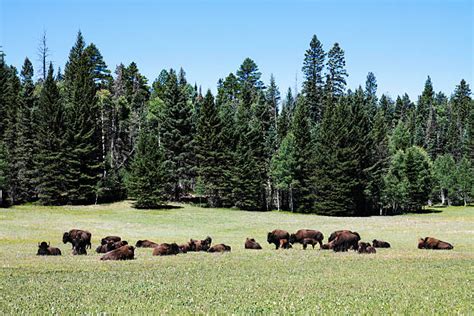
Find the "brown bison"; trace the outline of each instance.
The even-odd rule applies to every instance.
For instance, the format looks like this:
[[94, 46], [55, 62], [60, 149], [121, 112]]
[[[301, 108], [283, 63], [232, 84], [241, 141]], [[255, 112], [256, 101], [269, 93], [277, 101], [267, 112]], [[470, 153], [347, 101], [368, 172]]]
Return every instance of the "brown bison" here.
[[344, 252], [349, 250], [350, 249], [354, 250], [358, 250], [359, 247], [358, 242], [360, 241], [360, 237], [359, 234], [347, 231], [343, 231], [339, 233], [338, 233], [335, 238], [326, 245], [323, 246], [322, 249], [333, 249], [333, 251], [338, 252]]
[[76, 238], [72, 240], [72, 246], [73, 244], [72, 253], [74, 255], [87, 255], [87, 251], [86, 250], [88, 243], [88, 241], [84, 239], [83, 239], [79, 236], [76, 237]]
[[231, 251], [231, 247], [227, 245], [223, 244], [218, 244], [213, 246], [208, 249], [208, 252], [212, 253], [217, 252], [229, 252]]
[[121, 241], [121, 237], [117, 236], [107, 236], [101, 239], [101, 245], [105, 245], [106, 244], [110, 241], [114, 242], [118, 242]]
[[138, 240], [136, 243], [135, 247], [140, 248], [153, 248], [159, 245], [159, 244], [149, 240]]
[[197, 240], [191, 239], [189, 243], [190, 248], [189, 251], [209, 251], [207, 250], [211, 247], [212, 239], [210, 236], [208, 236], [203, 240]]
[[81, 239], [82, 241], [81, 243], [85, 245], [85, 247], [91, 248], [91, 233], [87, 231], [77, 229], [73, 229], [68, 232], [63, 233], [63, 243], [65, 244], [69, 242], [72, 244], [74, 249], [74, 245], [73, 241], [76, 239]]
[[44, 241], [40, 243], [38, 243], [38, 248], [37, 255], [46, 256], [54, 256], [61, 255], [61, 252], [59, 248], [51, 247], [50, 244]]
[[324, 247], [323, 246], [320, 241], [313, 238], [304, 238], [301, 242], [303, 246], [303, 249], [306, 250], [308, 245], [312, 245], [313, 250], [316, 244], [320, 244], [320, 248]]
[[279, 248], [283, 249], [287, 249], [292, 248], [292, 246], [288, 239], [279, 239], [280, 243]]
[[267, 242], [270, 244], [275, 244], [276, 249], [278, 249], [280, 246], [281, 245], [280, 240], [283, 239], [284, 239], [288, 241], [290, 237], [290, 235], [287, 231], [278, 229], [276, 229], [271, 232], [268, 232], [267, 237]]
[[375, 248], [389, 248], [391, 247], [390, 243], [389, 243], [385, 241], [379, 240], [374, 239], [372, 242], [372, 246]]
[[189, 251], [194, 251], [191, 249], [193, 246], [193, 244], [190, 240], [189, 242], [182, 244], [178, 245], [179, 248], [181, 253], [187, 253]]
[[113, 250], [117, 249], [125, 245], [128, 245], [128, 242], [124, 240], [114, 242], [111, 240], [109, 240], [106, 244], [98, 246], [96, 250], [97, 253], [106, 253]]
[[369, 244], [371, 243], [363, 242], [359, 242], [358, 253], [368, 253], [366, 254], [376, 253], [376, 249]]
[[424, 239], [422, 238], [419, 239], [418, 248], [421, 249], [429, 249], [446, 250], [450, 250], [454, 248], [450, 243], [442, 241], [432, 237], [425, 237]]
[[106, 253], [106, 254], [101, 257], [100, 260], [133, 260], [134, 258], [134, 252], [135, 248], [129, 245], [125, 245], [121, 247]]
[[332, 233], [331, 234], [328, 239], [328, 243], [329, 243], [334, 240], [335, 240], [338, 235], [342, 233], [347, 232], [357, 235], [359, 238], [360, 240], [360, 235], [356, 232], [355, 232], [348, 230], [339, 230]]
[[175, 243], [170, 243], [172, 244], [167, 243], [163, 243], [153, 248], [153, 256], [154, 256], [175, 255], [179, 253], [180, 253], [180, 249], [178, 245]]
[[254, 238], [246, 238], [245, 245], [244, 244], [245, 249], [255, 249], [257, 250], [262, 249], [261, 245], [257, 242], [256, 242]]
[[[324, 238], [323, 234], [320, 231], [308, 229], [299, 229], [295, 234], [291, 234], [289, 240], [291, 244], [299, 243], [303, 244], [303, 240], [306, 239], [311, 239], [316, 240], [318, 244], [319, 243], [320, 247], [322, 246], [322, 242]], [[314, 249], [314, 244], [313, 247]]]

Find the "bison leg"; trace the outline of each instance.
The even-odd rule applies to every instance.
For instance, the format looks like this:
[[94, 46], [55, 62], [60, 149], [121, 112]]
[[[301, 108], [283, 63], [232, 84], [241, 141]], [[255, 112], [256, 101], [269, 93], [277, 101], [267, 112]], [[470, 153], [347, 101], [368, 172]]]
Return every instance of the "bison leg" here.
[[303, 243], [303, 250], [306, 250], [307, 246], [307, 243]]

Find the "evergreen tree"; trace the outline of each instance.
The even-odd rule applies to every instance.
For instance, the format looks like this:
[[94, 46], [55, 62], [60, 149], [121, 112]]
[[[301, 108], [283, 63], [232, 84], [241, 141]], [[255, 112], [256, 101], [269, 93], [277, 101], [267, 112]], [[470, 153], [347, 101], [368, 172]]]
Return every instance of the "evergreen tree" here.
[[456, 178], [457, 190], [459, 193], [463, 202], [464, 206], [467, 206], [469, 201], [471, 201], [474, 195], [474, 178], [473, 180], [474, 169], [472, 163], [467, 157], [463, 157], [457, 166], [456, 174]]
[[434, 101], [434, 92], [431, 80], [429, 75], [427, 80], [426, 80], [424, 89], [422, 94], [419, 98], [416, 110], [416, 126], [414, 138], [415, 145], [426, 148], [425, 138], [427, 129], [427, 123], [429, 115], [430, 109], [433, 105]]
[[8, 167], [7, 152], [3, 142], [1, 140], [0, 142], [0, 207], [5, 207], [9, 206], [7, 201], [6, 194], [9, 190], [8, 183]]
[[103, 166], [100, 136], [101, 134], [99, 120], [100, 111], [97, 104], [96, 89], [90, 57], [85, 51], [85, 44], [81, 33], [79, 32], [75, 44], [71, 50], [68, 61], [66, 65], [64, 78], [65, 100], [67, 115], [67, 133], [68, 141], [67, 162], [68, 166], [66, 175], [67, 181], [68, 198], [71, 203], [91, 203], [97, 200], [96, 187], [102, 173]]
[[38, 152], [37, 159], [37, 179], [36, 179], [39, 202], [45, 205], [55, 205], [62, 204], [68, 201], [65, 175], [68, 168], [66, 161], [66, 116], [65, 109], [61, 101], [59, 91], [53, 76], [53, 68], [51, 64], [39, 98], [38, 109], [35, 116], [37, 137], [35, 139], [35, 143]]
[[419, 210], [427, 203], [432, 187], [431, 162], [426, 152], [420, 147], [413, 146], [413, 147], [408, 148], [405, 154], [404, 174], [407, 180], [408, 185], [407, 188], [407, 206], [408, 210]]
[[389, 140], [389, 148], [390, 152], [392, 155], [396, 153], [400, 150], [404, 151], [405, 150], [409, 147], [411, 146], [411, 135], [406, 125], [403, 121], [399, 121], [397, 125], [394, 130], [393, 130]]
[[172, 190], [168, 187], [175, 185], [170, 180], [168, 170], [168, 163], [166, 162], [165, 153], [162, 146], [160, 146], [158, 135], [158, 131], [151, 129], [143, 128], [140, 133], [137, 145], [136, 154], [130, 167], [130, 171], [127, 178], [127, 188], [130, 196], [136, 199], [135, 207], [140, 208], [154, 208], [163, 206], [169, 197], [167, 193]]
[[263, 82], [260, 80], [261, 74], [255, 62], [251, 58], [246, 58], [236, 73], [239, 90], [239, 95], [241, 102], [248, 106], [255, 101], [258, 96], [258, 92], [264, 88]]
[[322, 103], [323, 91], [323, 73], [324, 63], [326, 55], [320, 42], [316, 35], [314, 34], [310, 43], [310, 48], [306, 51], [302, 69], [305, 79], [303, 83], [303, 94], [308, 105], [309, 106], [312, 122], [319, 122], [321, 118], [323, 101]]
[[278, 140], [279, 144], [287, 134], [291, 127], [292, 115], [295, 103], [291, 89], [289, 88], [285, 99], [282, 105], [282, 110], [278, 118], [277, 130]]
[[369, 114], [371, 118], [375, 116], [377, 108], [377, 98], [376, 94], [377, 90], [377, 83], [375, 75], [371, 72], [369, 72], [367, 76], [365, 87], [365, 90], [366, 102], [368, 105], [370, 110]]
[[391, 98], [384, 94], [380, 97], [379, 106], [383, 113], [385, 121], [385, 123], [390, 129], [393, 127], [394, 115], [395, 110], [394, 109], [394, 104]]
[[347, 73], [345, 67], [345, 61], [344, 52], [337, 42], [336, 42], [328, 53], [328, 57], [327, 70], [328, 70], [327, 83], [326, 83], [330, 88], [330, 93], [337, 97], [343, 95], [345, 91]]

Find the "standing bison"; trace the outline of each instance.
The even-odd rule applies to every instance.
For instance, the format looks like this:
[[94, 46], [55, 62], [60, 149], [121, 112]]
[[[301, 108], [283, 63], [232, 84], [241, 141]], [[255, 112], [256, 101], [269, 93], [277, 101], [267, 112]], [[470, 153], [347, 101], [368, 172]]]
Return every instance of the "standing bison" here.
[[274, 244], [277, 250], [278, 249], [279, 249], [281, 245], [280, 239], [281, 240], [285, 239], [287, 242], [283, 244], [289, 244], [288, 239], [289, 241], [290, 235], [287, 231], [278, 229], [276, 229], [271, 232], [268, 232], [267, 237], [267, 242], [270, 244]]
[[418, 246], [419, 249], [425, 249], [444, 250], [450, 250], [454, 248], [450, 243], [442, 241], [432, 237], [425, 237], [424, 239], [422, 238], [419, 239]]
[[359, 244], [360, 238], [358, 233], [345, 230], [339, 231], [333, 233], [329, 238], [329, 243], [322, 245], [321, 249], [332, 249], [336, 252], [344, 252], [350, 249], [357, 251], [359, 247], [358, 242]]
[[261, 245], [257, 242], [256, 242], [254, 238], [246, 238], [245, 244], [244, 245], [245, 249], [254, 249], [258, 250], [262, 249]]
[[44, 241], [40, 243], [38, 243], [38, 248], [37, 255], [46, 256], [54, 256], [61, 255], [61, 252], [59, 248], [51, 247], [50, 244]]
[[[290, 237], [289, 242], [293, 244], [298, 243], [304, 244], [303, 245], [305, 250], [307, 248], [306, 247], [303, 241], [306, 239], [312, 239], [319, 243], [320, 247], [322, 247], [322, 242], [324, 238], [323, 234], [320, 231], [308, 229], [299, 229], [295, 234], [291, 234]], [[306, 244], [307, 245], [309, 241], [310, 240], [308, 240]], [[313, 247], [314, 249], [314, 245], [313, 243]]]
[[73, 229], [68, 232], [63, 233], [63, 243], [65, 244], [69, 242], [72, 244], [74, 249], [74, 241], [75, 239], [77, 244], [79, 241], [86, 247], [91, 248], [91, 233], [87, 231], [77, 229]]
[[100, 258], [100, 260], [133, 260], [134, 258], [134, 252], [135, 248], [129, 245], [125, 245], [121, 247], [111, 251], [107, 253]]

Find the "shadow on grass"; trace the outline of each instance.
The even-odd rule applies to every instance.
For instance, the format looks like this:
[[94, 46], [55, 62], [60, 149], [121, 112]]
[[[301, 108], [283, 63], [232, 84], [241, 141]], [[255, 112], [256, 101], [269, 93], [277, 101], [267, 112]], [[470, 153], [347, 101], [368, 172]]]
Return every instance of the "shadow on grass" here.
[[144, 206], [142, 207], [134, 205], [132, 206], [136, 209], [143, 210], [166, 210], [175, 209], [179, 209], [183, 208], [183, 206], [173, 205], [163, 205], [151, 207], [146, 207]]
[[442, 210], [431, 208], [427, 208], [429, 209], [424, 209], [416, 211], [407, 211], [399, 215], [406, 214], [426, 214], [441, 213], [444, 211]]

